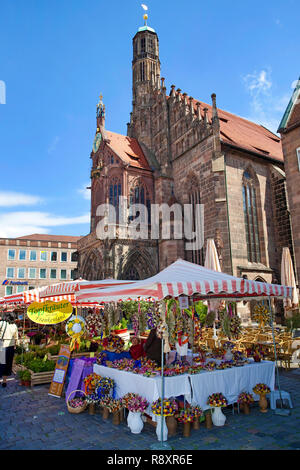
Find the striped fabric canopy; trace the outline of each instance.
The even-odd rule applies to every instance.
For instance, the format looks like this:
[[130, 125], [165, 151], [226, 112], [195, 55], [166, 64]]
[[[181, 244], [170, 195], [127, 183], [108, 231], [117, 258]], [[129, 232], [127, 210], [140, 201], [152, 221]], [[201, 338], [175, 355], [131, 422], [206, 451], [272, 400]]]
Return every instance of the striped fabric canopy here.
[[292, 296], [292, 287], [271, 284], [238, 278], [221, 272], [217, 272], [206, 268], [180, 259], [156, 275], [148, 279], [136, 282], [131, 285], [106, 289], [95, 289], [80, 291], [76, 294], [77, 302], [93, 301], [105, 302], [152, 297], [157, 300], [161, 300], [167, 297], [177, 297], [181, 295], [185, 295], [189, 296], [196, 295], [200, 298], [232, 298], [240, 300], [252, 298], [257, 299], [270, 296], [275, 297], [284, 298]]
[[74, 293], [81, 290], [90, 289], [107, 288], [130, 283], [135, 281], [126, 281], [110, 279], [95, 281], [88, 281], [81, 279], [77, 279], [79, 280], [73, 281], [63, 282], [46, 287], [41, 293], [40, 298], [47, 298], [47, 300], [54, 300], [54, 296], [60, 296], [60, 301], [66, 295], [73, 295], [72, 299], [74, 298]]
[[14, 304], [29, 304], [33, 302], [38, 302], [40, 298], [40, 293], [46, 288], [44, 287], [40, 287], [42, 288], [31, 289], [33, 290], [24, 291], [20, 293], [13, 294], [3, 297], [5, 298], [0, 299], [0, 305], [7, 304], [9, 305]]

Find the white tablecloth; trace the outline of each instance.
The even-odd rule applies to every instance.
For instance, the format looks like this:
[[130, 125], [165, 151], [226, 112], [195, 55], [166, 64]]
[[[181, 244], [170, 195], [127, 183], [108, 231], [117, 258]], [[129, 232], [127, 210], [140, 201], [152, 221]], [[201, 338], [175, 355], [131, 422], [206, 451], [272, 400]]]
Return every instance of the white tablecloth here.
[[[156, 400], [161, 396], [161, 377], [147, 377], [130, 372], [120, 370], [94, 364], [94, 373], [104, 377], [112, 378], [115, 381], [116, 389], [115, 388], [116, 398], [121, 398], [128, 392], [137, 393], [148, 400], [150, 404]], [[165, 377], [165, 392], [164, 394], [166, 398], [184, 395], [187, 401], [191, 401], [191, 388], [188, 374], [170, 377]]]
[[274, 390], [275, 380], [275, 362], [263, 361], [259, 363], [252, 362], [241, 367], [235, 367], [223, 370], [218, 370], [209, 372], [207, 371], [194, 375], [190, 375], [192, 390], [192, 404], [198, 404], [204, 410], [211, 408], [207, 404], [207, 397], [213, 393], [222, 393], [227, 399], [229, 404], [237, 402], [238, 395], [244, 391], [253, 394], [254, 399], [258, 400], [260, 396], [254, 395], [252, 388], [258, 383], [263, 383], [270, 387], [271, 390]]
[[[168, 398], [184, 395], [187, 402], [194, 404], [198, 404], [204, 411], [210, 407], [206, 404], [208, 396], [214, 393], [223, 393], [229, 404], [237, 402], [238, 395], [244, 391], [252, 394], [257, 401], [260, 398], [254, 394], [252, 390], [257, 383], [263, 383], [270, 387], [274, 391], [275, 379], [275, 362], [263, 361], [259, 363], [252, 362], [242, 367], [235, 367], [223, 370], [210, 371], [204, 371], [194, 375], [185, 374], [171, 377], [165, 377], [165, 397]], [[116, 387], [115, 392], [117, 398], [121, 398], [128, 392], [137, 393], [147, 399], [150, 404], [156, 400], [161, 396], [161, 377], [148, 377], [95, 364], [93, 369], [96, 374], [105, 377], [110, 377], [115, 381]]]

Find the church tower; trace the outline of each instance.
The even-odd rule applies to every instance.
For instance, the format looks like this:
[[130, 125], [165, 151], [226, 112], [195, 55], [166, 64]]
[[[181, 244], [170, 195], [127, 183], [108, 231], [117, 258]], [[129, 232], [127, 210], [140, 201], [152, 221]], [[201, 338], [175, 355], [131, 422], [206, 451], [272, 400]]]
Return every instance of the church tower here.
[[133, 39], [132, 83], [133, 91], [133, 109], [131, 115], [131, 119], [128, 125], [128, 135], [137, 139], [149, 148], [152, 147], [152, 142], [151, 109], [153, 102], [154, 93], [160, 89], [160, 71], [159, 48], [159, 41], [155, 30], [147, 25], [148, 14], [144, 14], [145, 25], [139, 28]]

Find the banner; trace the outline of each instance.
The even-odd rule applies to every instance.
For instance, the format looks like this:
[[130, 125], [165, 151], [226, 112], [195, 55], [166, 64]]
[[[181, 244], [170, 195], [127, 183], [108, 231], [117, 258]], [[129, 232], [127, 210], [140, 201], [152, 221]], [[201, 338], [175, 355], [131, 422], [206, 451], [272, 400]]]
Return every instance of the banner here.
[[71, 303], [66, 300], [61, 301], [57, 302], [48, 301], [44, 302], [33, 302], [27, 309], [27, 314], [30, 320], [37, 324], [48, 325], [57, 324], [63, 322], [69, 318], [73, 311], [73, 307]]
[[64, 385], [66, 375], [69, 363], [71, 353], [69, 345], [62, 345], [59, 352], [59, 356], [57, 360], [56, 365], [48, 394], [57, 397], [61, 397]]

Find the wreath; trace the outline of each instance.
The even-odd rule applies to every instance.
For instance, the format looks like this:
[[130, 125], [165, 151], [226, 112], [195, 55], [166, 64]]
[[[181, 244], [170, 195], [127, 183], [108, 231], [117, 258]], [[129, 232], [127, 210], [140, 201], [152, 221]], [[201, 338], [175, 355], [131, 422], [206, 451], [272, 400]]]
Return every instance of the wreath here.
[[270, 321], [271, 317], [269, 310], [262, 304], [257, 304], [254, 308], [253, 316], [253, 320], [257, 322], [258, 323], [260, 328], [264, 327], [269, 321]]
[[66, 325], [66, 334], [72, 338], [71, 340], [70, 349], [72, 351], [76, 348], [78, 351], [80, 347], [80, 337], [84, 334], [85, 328], [85, 323], [83, 318], [79, 316], [72, 316]]

